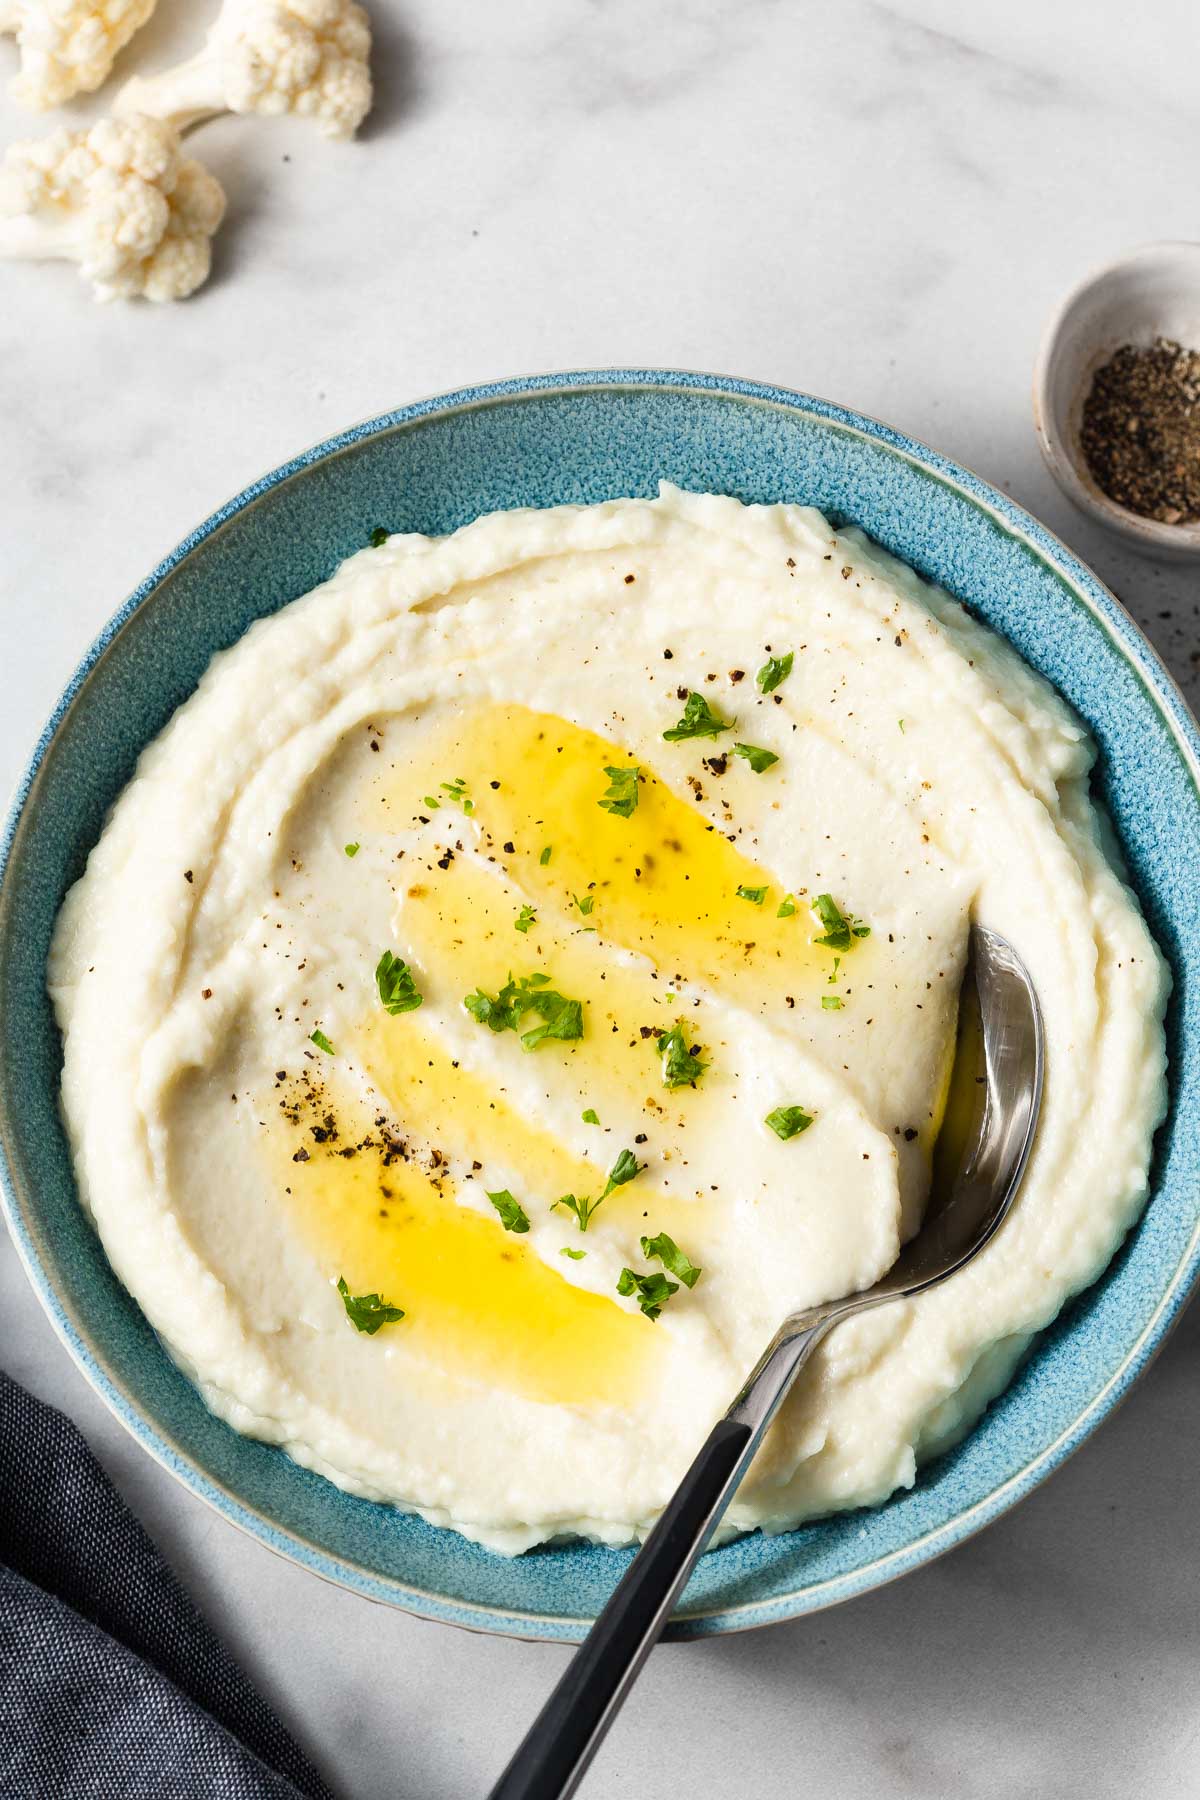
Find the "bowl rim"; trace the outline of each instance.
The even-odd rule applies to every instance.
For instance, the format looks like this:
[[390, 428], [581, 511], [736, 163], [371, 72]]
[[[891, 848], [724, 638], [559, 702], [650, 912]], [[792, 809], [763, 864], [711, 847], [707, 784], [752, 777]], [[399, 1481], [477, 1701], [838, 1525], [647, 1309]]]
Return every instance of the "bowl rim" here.
[[1169, 257], [1195, 264], [1195, 287], [1200, 296], [1200, 240], [1169, 239], [1148, 242], [1092, 268], [1060, 300], [1044, 326], [1032, 375], [1032, 411], [1037, 442], [1047, 468], [1064, 495], [1085, 514], [1142, 552], [1182, 560], [1200, 557], [1200, 522], [1174, 526], [1140, 516], [1109, 498], [1080, 467], [1072, 453], [1063, 421], [1049, 399], [1053, 374], [1064, 346], [1066, 329], [1072, 311], [1087, 295], [1108, 285], [1118, 275], [1134, 266]]
[[[1062, 576], [1154, 698], [1196, 789], [1200, 792], [1200, 728], [1172, 675], [1119, 600], [1063, 541], [1010, 497], [964, 466], [873, 417], [809, 394], [760, 381], [700, 371], [612, 367], [510, 377], [434, 395], [365, 419], [305, 449], [239, 491], [185, 536], [132, 591], [86, 649], [50, 714], [17, 781], [0, 833], [0, 890], [5, 880], [24, 810], [49, 750], [82, 687], [117, 635], [182, 561], [225, 523], [272, 489], [357, 443], [435, 418], [539, 395], [609, 389], [675, 389], [762, 403], [818, 419], [880, 445], [961, 493]], [[57, 1291], [39, 1255], [36, 1231], [24, 1216], [0, 1131], [0, 1206], [30, 1284], [77, 1367], [112, 1412], [144, 1449], [195, 1495], [267, 1547], [340, 1586], [427, 1619], [493, 1634], [540, 1640], [579, 1641], [590, 1621], [485, 1602], [459, 1600], [384, 1576], [274, 1523], [213, 1476], [202, 1472], [161, 1428], [146, 1418], [80, 1327], [67, 1300]], [[1120, 1402], [1153, 1359], [1200, 1278], [1200, 1218], [1143, 1331], [1100, 1390], [1056, 1439], [980, 1499], [919, 1537], [848, 1572], [780, 1595], [677, 1614], [667, 1634], [681, 1639], [720, 1634], [779, 1623], [868, 1592], [936, 1558], [992, 1523], [1063, 1464]]]

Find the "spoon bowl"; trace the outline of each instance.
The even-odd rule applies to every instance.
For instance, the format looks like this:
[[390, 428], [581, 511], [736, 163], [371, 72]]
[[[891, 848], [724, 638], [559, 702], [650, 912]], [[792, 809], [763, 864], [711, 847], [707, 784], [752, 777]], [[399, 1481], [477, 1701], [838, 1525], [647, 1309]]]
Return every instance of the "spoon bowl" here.
[[947, 1277], [983, 1248], [1002, 1222], [1015, 1197], [1031, 1150], [1044, 1079], [1044, 1038], [1040, 1008], [1028, 973], [1008, 941], [978, 924], [971, 931], [967, 969], [960, 994], [956, 1048], [943, 1124], [935, 1144], [930, 1192], [921, 1229], [900, 1254], [895, 1265], [870, 1293], [886, 1298], [902, 1294], [911, 1296]]
[[1044, 1076], [1044, 1032], [1039, 1004], [1029, 973], [1014, 948], [1000, 935], [976, 924], [971, 931], [959, 1006], [957, 1038], [945, 1119], [935, 1150], [930, 1194], [922, 1226], [884, 1277], [867, 1290], [794, 1313], [784, 1321], [723, 1418], [719, 1420], [496, 1785], [490, 1800], [563, 1800], [574, 1792], [673, 1609], [792, 1383], [820, 1341], [840, 1322], [889, 1301], [916, 1297], [964, 1267], [994, 1236], [1013, 1205], [1033, 1146]]

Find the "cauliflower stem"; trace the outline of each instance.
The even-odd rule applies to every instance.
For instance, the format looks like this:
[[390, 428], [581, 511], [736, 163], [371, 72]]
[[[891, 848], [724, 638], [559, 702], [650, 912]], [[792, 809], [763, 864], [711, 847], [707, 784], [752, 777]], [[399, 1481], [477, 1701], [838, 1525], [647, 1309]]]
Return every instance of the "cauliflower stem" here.
[[9, 260], [81, 260], [85, 249], [85, 237], [80, 221], [65, 213], [61, 218], [38, 218], [29, 214], [0, 219], [0, 255]]
[[121, 89], [114, 109], [119, 118], [141, 114], [162, 119], [181, 133], [228, 110], [225, 94], [224, 57], [221, 49], [211, 42], [195, 56], [167, 71], [152, 77], [133, 76]]
[[372, 89], [369, 65], [371, 34], [367, 13], [353, 0], [226, 0], [201, 52], [161, 74], [130, 79], [119, 93], [114, 110], [120, 118], [143, 113], [166, 121], [181, 131], [223, 112], [276, 116], [291, 113], [312, 118], [325, 137], [351, 137], [372, 105]]

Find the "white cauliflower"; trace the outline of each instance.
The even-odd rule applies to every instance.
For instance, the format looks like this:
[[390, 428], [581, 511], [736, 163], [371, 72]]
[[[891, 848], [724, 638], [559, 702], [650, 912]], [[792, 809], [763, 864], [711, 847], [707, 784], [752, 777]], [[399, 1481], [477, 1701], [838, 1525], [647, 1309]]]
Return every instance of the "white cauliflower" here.
[[367, 12], [352, 0], [226, 0], [200, 54], [159, 76], [132, 78], [121, 90], [114, 109], [120, 117], [139, 112], [167, 120], [181, 130], [220, 113], [279, 115], [291, 112], [314, 119], [325, 137], [350, 138], [370, 109], [373, 95], [369, 64], [371, 32]]
[[0, 256], [37, 259], [62, 258], [77, 261], [97, 300], [142, 296], [155, 302], [184, 298], [209, 276], [211, 240], [223, 217], [226, 200], [221, 186], [198, 161], [183, 158], [177, 131], [155, 119], [104, 120], [85, 132], [62, 131], [11, 146], [0, 163]]
[[21, 58], [20, 72], [11, 83], [11, 92], [20, 103], [37, 111], [61, 105], [77, 94], [97, 90], [108, 76], [116, 56], [152, 14], [157, 0], [0, 0], [0, 33], [15, 34]]

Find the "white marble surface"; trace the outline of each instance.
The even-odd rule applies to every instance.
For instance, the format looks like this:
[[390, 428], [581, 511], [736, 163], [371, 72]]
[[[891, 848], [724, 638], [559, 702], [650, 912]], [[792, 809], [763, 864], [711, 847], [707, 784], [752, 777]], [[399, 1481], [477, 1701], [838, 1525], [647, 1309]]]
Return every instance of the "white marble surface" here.
[[[377, 0], [379, 106], [360, 145], [329, 147], [302, 124], [221, 120], [192, 141], [229, 189], [230, 211], [210, 288], [178, 309], [95, 308], [66, 266], [0, 268], [0, 785], [6, 788], [78, 654], [129, 588], [196, 521], [257, 473], [336, 428], [410, 398], [500, 374], [598, 364], [666, 364], [751, 374], [840, 399], [931, 442], [1005, 487], [1077, 547], [1134, 611], [1194, 698], [1200, 674], [1197, 575], [1136, 560], [1073, 514], [1039, 466], [1027, 397], [1040, 325], [1059, 294], [1091, 265], [1140, 240], [1195, 234], [1197, 15], [1193, 0], [1161, 0], [1139, 15], [1120, 0], [894, 0], [894, 4], [607, 0]], [[583, 1789], [588, 1794], [881, 1796], [968, 1800], [1160, 1800], [1194, 1791], [1200, 1746], [1195, 1518], [1200, 1479], [1200, 1316], [1191, 1315], [1129, 1403], [1051, 1484], [986, 1534], [915, 1577], [828, 1614], [749, 1636], [659, 1650]], [[6, 1243], [0, 1249], [0, 1364], [72, 1413], [202, 1604], [341, 1794], [444, 1800], [482, 1793], [565, 1660], [563, 1650], [474, 1637], [367, 1606], [270, 1556], [177, 1488], [109, 1419], [50, 1332]], [[171, 55], [207, 7], [162, 0], [141, 49]], [[27, 134], [27, 121], [0, 99], [0, 141]]]

